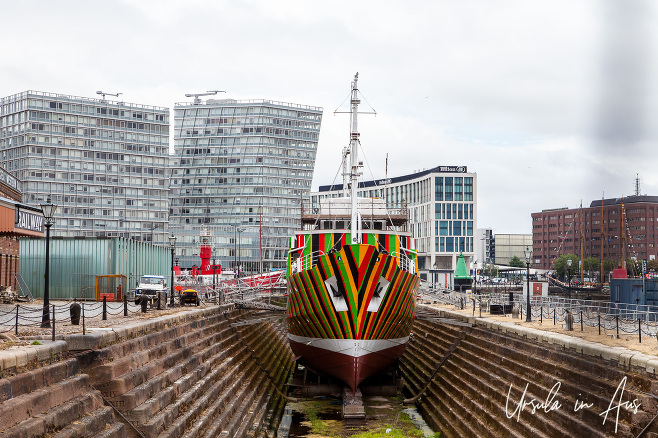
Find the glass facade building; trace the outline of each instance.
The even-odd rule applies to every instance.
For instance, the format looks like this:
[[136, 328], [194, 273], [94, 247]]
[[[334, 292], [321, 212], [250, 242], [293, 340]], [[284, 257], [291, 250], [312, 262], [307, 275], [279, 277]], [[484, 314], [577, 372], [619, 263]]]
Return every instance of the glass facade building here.
[[[474, 259], [474, 249], [477, 245], [476, 233], [477, 225], [477, 174], [468, 172], [466, 166], [439, 166], [434, 168], [399, 177], [359, 183], [359, 197], [368, 197], [385, 198], [389, 209], [407, 209], [409, 216], [408, 229], [416, 240], [420, 274], [422, 279], [431, 280], [428, 274], [435, 272], [439, 275], [438, 283], [450, 285], [458, 256], [461, 251], [466, 258], [467, 268]], [[320, 186], [319, 191], [311, 194], [311, 208], [317, 208], [320, 199], [327, 197], [342, 197], [342, 185]]]
[[94, 236], [121, 237], [157, 243], [167, 243], [169, 178], [166, 173], [169, 159], [169, 112], [167, 108], [33, 91], [27, 91], [0, 99], [0, 165], [23, 181], [23, 202], [35, 206], [45, 202], [49, 195], [58, 207], [53, 232], [60, 236]]
[[172, 158], [170, 188], [170, 228], [179, 238], [176, 251], [181, 267], [188, 268], [200, 264], [199, 253], [200, 235], [209, 236], [214, 258], [226, 270], [239, 270], [246, 274], [285, 268], [289, 237], [300, 228], [301, 202], [310, 193], [322, 115], [322, 108], [265, 100], [210, 99], [191, 103], [179, 103], [175, 105], [174, 147], [176, 155]]

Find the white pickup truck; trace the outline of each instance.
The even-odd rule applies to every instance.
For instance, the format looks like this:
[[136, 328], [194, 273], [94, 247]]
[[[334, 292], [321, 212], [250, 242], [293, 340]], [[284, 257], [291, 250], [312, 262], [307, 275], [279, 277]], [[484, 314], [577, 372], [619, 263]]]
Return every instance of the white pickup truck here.
[[151, 305], [157, 297], [158, 292], [164, 292], [164, 304], [166, 303], [168, 292], [166, 276], [146, 275], [140, 277], [139, 285], [137, 287], [135, 291], [135, 304], [139, 304], [142, 297], [147, 298]]

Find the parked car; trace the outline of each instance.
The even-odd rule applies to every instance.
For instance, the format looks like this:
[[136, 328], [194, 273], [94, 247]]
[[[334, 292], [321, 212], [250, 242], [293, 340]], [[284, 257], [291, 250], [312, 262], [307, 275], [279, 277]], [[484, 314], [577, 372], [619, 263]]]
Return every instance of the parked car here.
[[166, 302], [168, 290], [166, 286], [166, 277], [154, 275], [144, 275], [140, 277], [139, 283], [135, 291], [135, 304], [139, 304], [142, 298], [147, 299], [151, 305], [156, 300], [158, 292], [163, 292], [164, 301]]
[[185, 303], [193, 303], [197, 306], [201, 305], [200, 304], [200, 300], [199, 295], [197, 291], [193, 289], [187, 289], [182, 291], [181, 295], [180, 302], [181, 305], [185, 305]]

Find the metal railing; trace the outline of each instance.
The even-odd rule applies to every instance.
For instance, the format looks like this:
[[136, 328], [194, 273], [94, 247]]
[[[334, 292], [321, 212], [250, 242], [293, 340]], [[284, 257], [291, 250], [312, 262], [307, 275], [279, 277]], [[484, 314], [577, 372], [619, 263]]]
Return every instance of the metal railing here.
[[395, 258], [398, 260], [400, 269], [407, 271], [413, 274], [415, 271], [415, 265], [414, 260], [410, 258], [405, 254], [401, 252], [391, 252], [390, 256]]
[[[658, 333], [658, 306], [628, 304], [607, 302], [598, 300], [571, 299], [559, 297], [531, 297], [531, 315], [534, 322], [559, 324], [573, 324], [573, 330], [583, 331], [585, 326], [598, 328], [600, 335], [618, 336], [625, 335], [637, 335], [640, 341], [643, 336], [656, 337]], [[518, 311], [521, 316], [527, 313], [527, 300], [523, 294], [513, 294], [510, 302], [510, 294], [491, 293], [478, 295], [458, 292], [438, 293], [431, 291], [421, 291], [421, 298], [453, 305], [461, 309], [473, 307], [473, 314], [478, 307], [483, 312], [490, 313], [492, 305], [505, 306], [510, 306]]]

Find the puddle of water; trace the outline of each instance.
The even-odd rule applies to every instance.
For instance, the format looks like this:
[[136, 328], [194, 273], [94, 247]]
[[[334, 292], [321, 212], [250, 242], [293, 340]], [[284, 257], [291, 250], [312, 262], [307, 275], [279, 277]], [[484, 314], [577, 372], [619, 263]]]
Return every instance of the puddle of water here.
[[311, 430], [311, 424], [302, 412], [292, 411], [291, 420], [292, 420], [290, 426], [288, 430], [288, 437], [290, 438], [307, 437]]
[[415, 406], [411, 406], [401, 411], [408, 415], [411, 420], [416, 426], [423, 433], [424, 437], [428, 437], [430, 438], [435, 436], [434, 432], [428, 425], [417, 410]]

